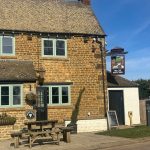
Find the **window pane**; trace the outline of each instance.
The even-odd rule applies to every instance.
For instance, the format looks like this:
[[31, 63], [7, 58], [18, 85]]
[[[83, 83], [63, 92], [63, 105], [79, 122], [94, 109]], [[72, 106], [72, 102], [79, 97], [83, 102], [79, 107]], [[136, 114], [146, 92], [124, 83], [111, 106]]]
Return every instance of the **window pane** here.
[[57, 40], [56, 43], [56, 47], [59, 48], [65, 49], [65, 41], [63, 41]]
[[63, 41], [57, 40], [56, 43], [56, 55], [65, 56], [65, 41]]
[[68, 95], [68, 87], [62, 87], [62, 95]]
[[52, 103], [57, 104], [59, 103], [59, 88], [57, 87], [52, 87]]
[[9, 105], [9, 96], [1, 96], [1, 105]]
[[13, 96], [13, 105], [20, 105], [21, 103], [21, 99], [20, 95], [16, 96]]
[[10, 37], [4, 37], [2, 38], [3, 44], [4, 46], [9, 45], [9, 46], [12, 45], [12, 38]]
[[3, 46], [2, 53], [11, 54], [13, 53], [13, 51], [12, 48], [13, 50], [12, 46]]
[[1, 95], [7, 95], [8, 97], [9, 93], [9, 87], [8, 86], [4, 87], [5, 86], [1, 87]]
[[52, 103], [54, 104], [58, 104], [59, 102], [59, 96], [52, 96]]
[[51, 40], [44, 40], [44, 47], [53, 47], [53, 41]]
[[17, 105], [21, 104], [21, 90], [20, 86], [14, 86], [13, 89], [13, 105]]
[[57, 87], [52, 87], [52, 95], [59, 95], [59, 88]]
[[49, 104], [49, 88], [47, 87], [43, 87], [45, 92], [44, 95], [47, 97], [45, 97], [48, 104]]
[[14, 86], [13, 89], [13, 95], [20, 95], [20, 87], [18, 86]]
[[56, 55], [63, 56], [65, 56], [65, 49], [61, 49], [57, 48], [56, 51]]
[[2, 40], [2, 52], [5, 53], [12, 54], [13, 52], [13, 39], [10, 37], [3, 37]]
[[53, 55], [53, 48], [51, 48], [45, 47], [44, 50], [44, 55]]
[[51, 40], [44, 40], [44, 55], [53, 55], [53, 41]]
[[69, 101], [68, 100], [68, 96], [62, 96], [62, 103], [68, 103]]
[[68, 97], [68, 87], [62, 87], [62, 103], [68, 103], [69, 102]]

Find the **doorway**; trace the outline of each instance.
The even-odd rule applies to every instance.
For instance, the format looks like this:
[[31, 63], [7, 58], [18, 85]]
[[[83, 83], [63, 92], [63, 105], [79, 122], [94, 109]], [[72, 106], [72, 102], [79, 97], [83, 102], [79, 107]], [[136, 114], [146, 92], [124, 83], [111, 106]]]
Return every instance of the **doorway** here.
[[109, 90], [109, 110], [115, 110], [117, 114], [119, 125], [123, 125], [125, 124], [124, 109], [124, 103], [123, 90]]
[[48, 100], [48, 88], [46, 87], [39, 87], [37, 90], [37, 95], [38, 95], [37, 99], [36, 110], [36, 120], [38, 121], [47, 120], [48, 118], [47, 104]]

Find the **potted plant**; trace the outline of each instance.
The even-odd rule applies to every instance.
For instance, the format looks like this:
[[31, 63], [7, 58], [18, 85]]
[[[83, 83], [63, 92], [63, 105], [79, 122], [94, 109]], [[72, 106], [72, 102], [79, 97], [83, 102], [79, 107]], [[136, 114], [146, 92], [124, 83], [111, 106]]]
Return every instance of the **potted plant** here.
[[26, 94], [26, 100], [27, 104], [32, 105], [34, 105], [36, 102], [37, 96], [34, 92], [30, 92]]
[[16, 121], [16, 118], [8, 115], [5, 113], [4, 113], [0, 115], [0, 123], [1, 127], [3, 125], [14, 125]]

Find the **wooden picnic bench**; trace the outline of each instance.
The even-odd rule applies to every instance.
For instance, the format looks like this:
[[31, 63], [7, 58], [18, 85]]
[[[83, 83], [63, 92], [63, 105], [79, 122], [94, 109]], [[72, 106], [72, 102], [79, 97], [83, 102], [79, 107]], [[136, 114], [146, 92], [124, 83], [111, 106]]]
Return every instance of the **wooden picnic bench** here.
[[18, 148], [20, 143], [20, 139], [22, 136], [22, 132], [20, 131], [16, 131], [11, 133], [11, 137], [14, 138], [14, 147], [17, 148]]
[[72, 127], [60, 127], [60, 129], [63, 135], [63, 141], [67, 142], [65, 143], [70, 143], [71, 141], [71, 135], [70, 134], [73, 129]]
[[55, 143], [59, 145], [60, 139], [59, 134], [60, 136], [60, 131], [59, 130], [55, 131], [51, 130], [45, 130], [47, 131], [42, 131], [32, 132], [32, 131], [28, 133], [29, 137], [29, 147], [31, 148], [33, 143], [38, 140], [49, 140], [50, 143]]
[[[55, 124], [59, 121], [55, 120], [46, 120], [44, 121], [35, 121], [25, 122], [25, 125], [27, 125], [28, 131], [28, 137], [29, 147], [31, 148], [33, 143], [34, 143], [39, 140], [43, 140], [41, 141], [47, 140], [52, 143], [55, 143], [59, 145], [60, 139], [59, 134], [60, 136], [60, 129], [58, 128], [56, 128]], [[47, 126], [50, 125], [51, 125], [51, 127]], [[34, 126], [36, 127], [33, 127]], [[37, 128], [38, 127], [40, 128]]]

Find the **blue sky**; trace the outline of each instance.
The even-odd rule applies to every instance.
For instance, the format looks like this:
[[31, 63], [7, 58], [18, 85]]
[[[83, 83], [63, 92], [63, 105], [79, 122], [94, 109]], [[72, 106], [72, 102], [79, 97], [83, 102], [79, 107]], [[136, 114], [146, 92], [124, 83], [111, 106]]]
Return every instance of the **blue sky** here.
[[[110, 50], [115, 47], [123, 47], [127, 52], [128, 50], [128, 54], [126, 54], [126, 71], [125, 75], [122, 76], [131, 80], [141, 79], [150, 79], [150, 0], [91, 0], [92, 2], [92, 7], [97, 17], [107, 36], [106, 38], [107, 44], [107, 50]], [[107, 69], [110, 70], [110, 57], [107, 57]]]

